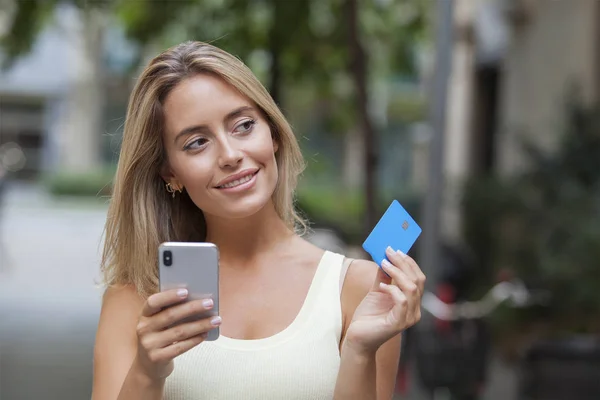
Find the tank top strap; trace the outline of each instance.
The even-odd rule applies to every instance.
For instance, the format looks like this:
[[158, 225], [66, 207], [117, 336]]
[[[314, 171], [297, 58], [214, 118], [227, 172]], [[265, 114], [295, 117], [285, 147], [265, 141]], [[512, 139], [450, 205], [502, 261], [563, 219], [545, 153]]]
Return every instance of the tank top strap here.
[[342, 317], [340, 291], [340, 286], [339, 284], [345, 258], [343, 255], [327, 251], [326, 250], [315, 274], [311, 289], [306, 300], [306, 316], [310, 321], [310, 326], [318, 326], [322, 329], [328, 327], [336, 332], [337, 339], [340, 340], [342, 327]]
[[327, 251], [325, 257], [322, 267], [327, 270], [323, 279], [327, 282], [325, 284], [327, 287], [326, 293], [335, 297], [339, 300], [340, 296], [340, 282], [341, 276], [344, 271], [344, 263], [346, 259], [344, 255], [339, 254]]
[[323, 296], [328, 299], [327, 303], [339, 301], [340, 295], [339, 284], [345, 258], [343, 255], [327, 251], [326, 251], [321, 260], [316, 271], [307, 297], [306, 302], [311, 304], [318, 299], [321, 301]]

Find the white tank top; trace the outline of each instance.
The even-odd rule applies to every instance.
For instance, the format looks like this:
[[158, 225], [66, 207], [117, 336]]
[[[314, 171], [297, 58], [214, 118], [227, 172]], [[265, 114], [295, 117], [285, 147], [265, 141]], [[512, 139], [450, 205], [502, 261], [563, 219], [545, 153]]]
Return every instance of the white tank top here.
[[326, 251], [317, 268], [306, 298], [297, 316], [286, 329], [270, 337], [253, 340], [242, 340], [229, 338], [222, 335], [215, 342], [205, 342], [176, 358], [174, 371], [165, 382], [164, 400], [310, 400], [332, 399], [340, 364], [339, 346], [342, 328], [342, 318], [340, 296], [340, 279], [345, 256]]

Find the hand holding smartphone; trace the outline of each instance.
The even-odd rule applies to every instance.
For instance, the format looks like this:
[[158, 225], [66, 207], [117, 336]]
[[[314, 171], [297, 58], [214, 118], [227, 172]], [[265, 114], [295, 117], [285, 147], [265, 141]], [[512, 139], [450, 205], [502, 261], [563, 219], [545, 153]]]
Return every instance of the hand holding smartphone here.
[[160, 291], [147, 298], [138, 321], [137, 330], [138, 351], [133, 365], [143, 374], [153, 380], [162, 380], [172, 373], [174, 366], [174, 358], [188, 351], [206, 340], [216, 340], [219, 336], [220, 317], [218, 317], [219, 305], [218, 251], [215, 245], [208, 243], [163, 243], [159, 248], [159, 282]]
[[[213, 303], [210, 309], [188, 317], [176, 323], [175, 325], [219, 316], [219, 270], [218, 266], [219, 256], [217, 246], [211, 243], [167, 242], [159, 245], [159, 279], [161, 292], [172, 289], [186, 288], [188, 292], [187, 301], [204, 300], [211, 299]], [[216, 340], [219, 336], [219, 328], [215, 326], [208, 334], [207, 341]]]

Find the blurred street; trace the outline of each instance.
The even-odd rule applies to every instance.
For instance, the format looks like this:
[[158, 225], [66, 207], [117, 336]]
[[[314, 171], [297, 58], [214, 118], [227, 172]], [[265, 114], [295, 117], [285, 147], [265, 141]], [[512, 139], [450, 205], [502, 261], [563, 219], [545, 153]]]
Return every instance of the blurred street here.
[[100, 290], [94, 286], [98, 271], [100, 243], [106, 210], [101, 207], [77, 207], [70, 204], [53, 203], [34, 188], [25, 187], [7, 193], [6, 203], [2, 210], [0, 244], [0, 352], [0, 400], [33, 399], [84, 399], [90, 397], [93, 345], [100, 303]]

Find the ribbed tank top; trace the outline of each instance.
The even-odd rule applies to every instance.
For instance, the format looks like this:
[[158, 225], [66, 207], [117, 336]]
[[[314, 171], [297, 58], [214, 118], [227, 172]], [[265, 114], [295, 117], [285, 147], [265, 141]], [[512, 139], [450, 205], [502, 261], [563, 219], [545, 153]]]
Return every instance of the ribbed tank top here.
[[320, 261], [301, 309], [291, 324], [282, 331], [267, 338], [252, 340], [242, 340], [229, 338], [221, 335], [217, 341], [203, 343], [176, 358], [174, 372], [167, 378], [163, 400], [296, 400], [313, 400], [332, 399], [340, 364], [339, 346], [342, 328], [342, 318], [340, 296], [340, 275], [343, 268], [344, 256], [326, 251]]

